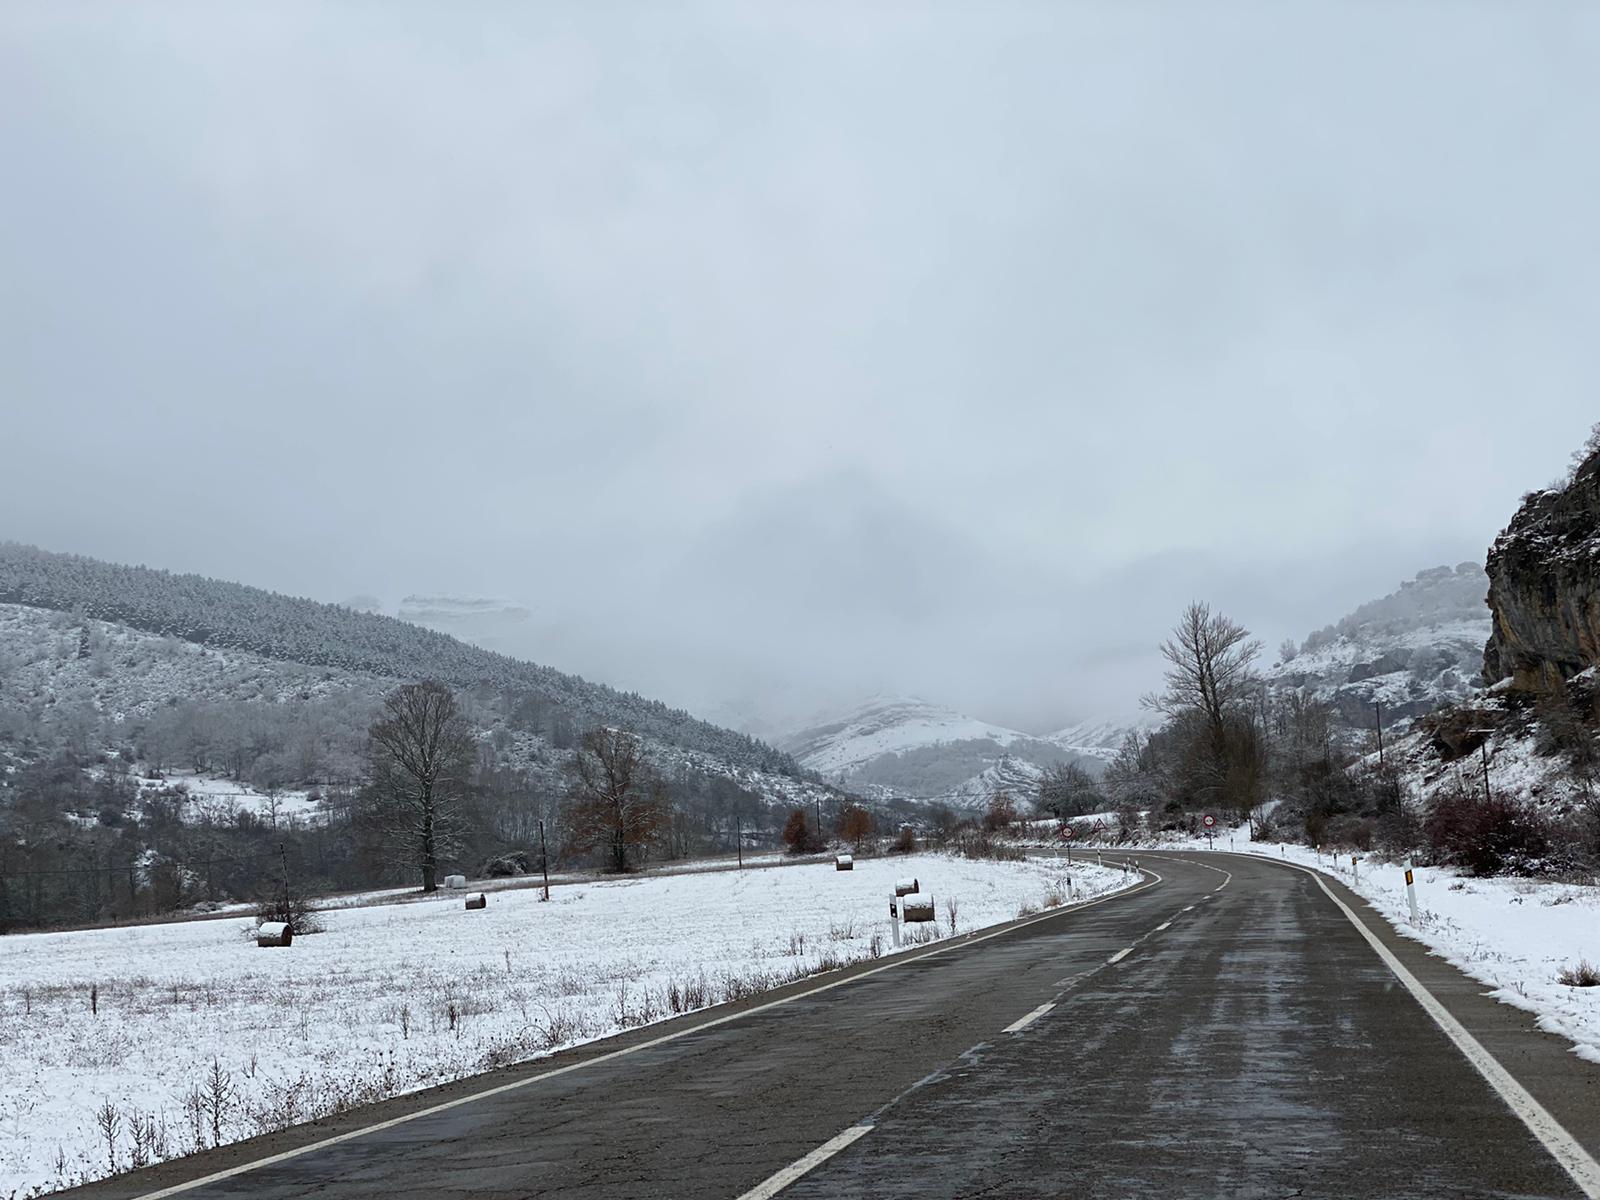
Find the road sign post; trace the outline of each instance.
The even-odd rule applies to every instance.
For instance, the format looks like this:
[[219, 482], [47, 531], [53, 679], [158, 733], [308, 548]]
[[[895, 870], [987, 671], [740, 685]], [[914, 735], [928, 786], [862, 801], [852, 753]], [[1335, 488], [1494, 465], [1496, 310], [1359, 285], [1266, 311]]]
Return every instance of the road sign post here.
[[1204, 828], [1208, 844], [1208, 850], [1214, 849], [1213, 837], [1216, 820], [1214, 816], [1210, 814], [1206, 814], [1201, 821]]

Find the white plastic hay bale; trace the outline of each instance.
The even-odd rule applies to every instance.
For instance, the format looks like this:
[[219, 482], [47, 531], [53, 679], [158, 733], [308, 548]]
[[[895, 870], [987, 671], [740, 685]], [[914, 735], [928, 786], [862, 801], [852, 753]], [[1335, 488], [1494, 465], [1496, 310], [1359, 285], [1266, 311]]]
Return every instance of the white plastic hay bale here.
[[291, 945], [293, 933], [291, 926], [285, 922], [263, 922], [257, 926], [256, 933], [257, 946], [262, 948], [277, 947], [287, 947]]
[[464, 875], [460, 874], [453, 874], [445, 876], [444, 885], [447, 889], [457, 890], [466, 888], [466, 879]]
[[853, 857], [849, 854], [840, 854], [835, 856], [835, 866], [837, 871], [849, 871], [853, 870]]
[[895, 881], [895, 895], [904, 896], [920, 892], [919, 881], [915, 878], [906, 878]]
[[465, 899], [465, 907], [467, 910], [486, 909], [487, 898], [485, 893], [480, 893], [475, 896], [470, 896]]
[[905, 923], [935, 922], [934, 900], [931, 894], [905, 895], [901, 900], [901, 918]]

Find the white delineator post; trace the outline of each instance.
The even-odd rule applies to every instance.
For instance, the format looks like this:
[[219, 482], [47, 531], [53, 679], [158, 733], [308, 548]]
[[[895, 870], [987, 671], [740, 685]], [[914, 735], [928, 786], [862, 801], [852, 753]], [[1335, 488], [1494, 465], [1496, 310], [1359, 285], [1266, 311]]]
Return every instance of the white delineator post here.
[[889, 904], [890, 910], [893, 944], [896, 949], [901, 948], [900, 924], [896, 897], [892, 896]]
[[1358, 870], [1358, 859], [1356, 855], [1352, 855], [1351, 859], [1352, 873], [1352, 882], [1358, 882], [1359, 877]]
[[1419, 913], [1415, 892], [1413, 870], [1409, 865], [1404, 872], [1411, 923], [1415, 926], [1420, 926]]

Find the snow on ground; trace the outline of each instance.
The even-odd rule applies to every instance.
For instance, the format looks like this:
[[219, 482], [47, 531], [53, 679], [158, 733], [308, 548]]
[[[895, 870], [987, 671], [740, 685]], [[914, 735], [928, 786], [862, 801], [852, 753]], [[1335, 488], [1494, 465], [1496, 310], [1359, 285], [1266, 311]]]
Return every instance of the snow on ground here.
[[[1402, 934], [1420, 942], [1453, 965], [1487, 985], [1491, 996], [1537, 1015], [1539, 1028], [1570, 1040], [1579, 1056], [1600, 1064], [1600, 987], [1577, 987], [1559, 983], [1558, 973], [1585, 961], [1600, 968], [1600, 887], [1503, 877], [1473, 878], [1443, 867], [1413, 868], [1421, 925], [1411, 924], [1404, 881], [1405, 863], [1382, 862], [1372, 855], [1360, 854], [1353, 873], [1349, 853], [1337, 856], [1303, 846], [1250, 842], [1246, 830], [1225, 830], [1216, 840], [1217, 850], [1235, 849], [1323, 870], [1362, 896]], [[1205, 849], [1204, 839], [1184, 843], [1185, 848]]]
[[138, 790], [180, 789], [188, 796], [183, 817], [192, 820], [204, 816], [214, 821], [229, 821], [238, 812], [247, 811], [262, 821], [300, 822], [317, 819], [320, 815], [320, 801], [315, 793], [304, 789], [285, 788], [269, 792], [221, 775], [172, 770], [157, 779], [136, 776]]
[[1069, 882], [1058, 859], [1005, 863], [925, 855], [861, 860], [847, 873], [827, 864], [569, 884], [543, 904], [536, 889], [497, 893], [483, 911], [464, 911], [460, 892], [424, 902], [329, 911], [324, 933], [298, 938], [290, 949], [259, 950], [249, 936], [253, 921], [231, 919], [5, 937], [0, 946], [0, 1197], [36, 1194], [221, 1141], [226, 1142], [494, 1068], [887, 952], [892, 948], [886, 901], [895, 879], [914, 874], [937, 901], [938, 925], [913, 927], [923, 939], [950, 936], [947, 900], [955, 899], [958, 932], [998, 923], [1064, 900], [1112, 891], [1129, 883], [1121, 871], [1074, 864]]

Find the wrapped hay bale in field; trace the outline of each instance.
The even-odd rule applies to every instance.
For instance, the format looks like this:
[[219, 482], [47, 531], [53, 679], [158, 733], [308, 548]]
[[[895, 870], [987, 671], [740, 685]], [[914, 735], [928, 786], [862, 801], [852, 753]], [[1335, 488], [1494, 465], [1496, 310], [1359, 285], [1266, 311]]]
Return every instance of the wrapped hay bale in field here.
[[835, 856], [835, 866], [837, 871], [849, 871], [853, 870], [853, 857], [849, 854], [840, 854]]
[[903, 897], [901, 901], [901, 912], [902, 920], [907, 923], [930, 922], [935, 921], [934, 901], [931, 894], [916, 894]]
[[896, 881], [895, 888], [895, 895], [900, 896], [919, 893], [919, 881], [915, 878], [905, 878]]
[[277, 947], [287, 947], [291, 945], [293, 934], [292, 926], [286, 922], [269, 922], [258, 924], [256, 931], [256, 940], [258, 947], [264, 948]]
[[486, 908], [486, 902], [487, 898], [485, 893], [479, 893], [478, 895], [468, 897], [465, 901], [465, 908], [469, 910], [482, 909]]

